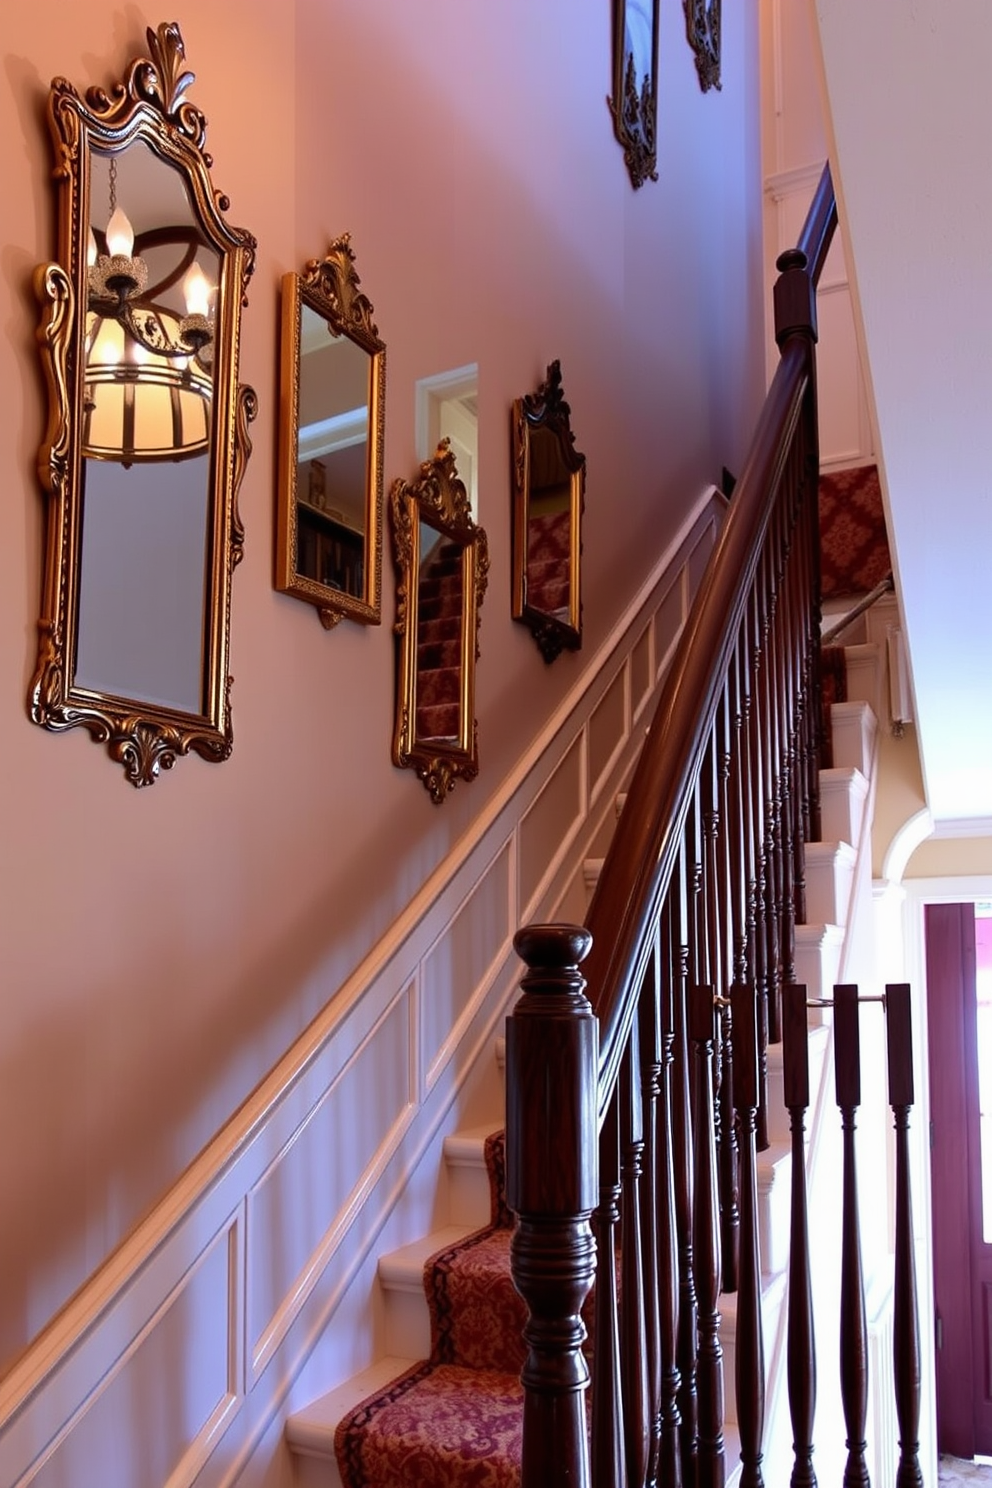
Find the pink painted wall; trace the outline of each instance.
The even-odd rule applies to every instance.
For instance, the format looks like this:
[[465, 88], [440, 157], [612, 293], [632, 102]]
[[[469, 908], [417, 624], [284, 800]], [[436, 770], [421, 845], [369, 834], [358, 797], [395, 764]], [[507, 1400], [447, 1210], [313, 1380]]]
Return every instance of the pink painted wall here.
[[[219, 768], [192, 758], [139, 794], [85, 734], [49, 735], [28, 723], [24, 700], [34, 663], [43, 513], [33, 469], [44, 416], [30, 273], [54, 251], [44, 96], [56, 73], [80, 87], [113, 82], [161, 14], [79, 0], [58, 18], [27, 4], [5, 13], [0, 118], [6, 143], [0, 258], [0, 421], [0, 872], [0, 1365], [12, 1357], [153, 1203], [337, 988], [475, 817], [591, 655], [704, 484], [741, 465], [762, 387], [756, 24], [753, 5], [725, 8], [723, 93], [700, 95], [678, 4], [662, 4], [659, 183], [632, 193], [603, 100], [610, 87], [609, 4], [361, 0], [271, 8], [270, 0], [203, 0], [180, 17], [218, 184], [231, 198], [230, 220], [256, 233], [260, 248], [243, 327], [242, 372], [261, 400], [241, 503], [248, 540], [233, 592], [234, 756]], [[482, 626], [477, 705], [482, 773], [437, 809], [412, 774], [391, 767], [394, 583], [387, 549], [382, 628], [323, 631], [311, 609], [272, 591], [279, 280], [347, 228], [388, 352], [385, 480], [414, 476], [414, 380], [474, 360], [480, 365], [480, 520], [489, 532], [492, 567]], [[527, 632], [509, 621], [508, 406], [560, 356], [579, 446], [589, 458], [584, 566], [586, 650], [546, 668]]]

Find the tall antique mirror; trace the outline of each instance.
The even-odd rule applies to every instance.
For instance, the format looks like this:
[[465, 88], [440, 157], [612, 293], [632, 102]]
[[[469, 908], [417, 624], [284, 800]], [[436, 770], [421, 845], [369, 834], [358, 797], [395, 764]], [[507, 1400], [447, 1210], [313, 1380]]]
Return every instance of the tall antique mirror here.
[[277, 513], [276, 588], [313, 604], [328, 630], [345, 617], [372, 624], [380, 623], [382, 493], [382, 453], [384, 433], [385, 349], [374, 322], [371, 302], [360, 290], [348, 233], [333, 242], [324, 260], [309, 260], [302, 274], [288, 274], [283, 281], [282, 336], [282, 406], [280, 424], [280, 478]]
[[547, 378], [535, 392], [513, 402], [511, 425], [513, 488], [512, 545], [512, 616], [529, 627], [546, 662], [551, 663], [563, 649], [577, 650], [581, 645], [581, 517], [584, 503], [585, 457], [576, 450], [570, 424], [570, 409], [563, 396], [560, 363], [556, 360], [547, 368]]
[[[613, 96], [608, 100], [617, 140], [622, 147], [632, 186], [637, 189], [648, 180], [657, 180], [656, 159], [658, 17], [659, 7], [658, 0], [613, 0]], [[696, 0], [685, 0], [687, 7]]]
[[397, 579], [397, 694], [392, 757], [395, 765], [414, 769], [436, 804], [440, 804], [459, 778], [470, 781], [478, 772], [477, 726], [475, 718], [475, 679], [480, 611], [486, 589], [489, 562], [486, 532], [472, 520], [469, 500], [447, 440], [442, 440], [433, 459], [423, 462], [419, 479], [411, 484], [398, 479], [390, 493], [390, 511]]
[[204, 149], [206, 120], [184, 95], [192, 82], [177, 24], [147, 30], [149, 57], [132, 60], [124, 80], [108, 93], [92, 87], [83, 99], [64, 78], [53, 80], [48, 112], [55, 152], [58, 259], [36, 270], [36, 289], [43, 308], [39, 337], [48, 390], [48, 425], [39, 454], [39, 475], [49, 498], [38, 662], [29, 699], [31, 720], [52, 731], [83, 726], [120, 763], [134, 786], [148, 785], [190, 749], [210, 761], [224, 760], [232, 749], [228, 662], [231, 577], [244, 543], [235, 497], [250, 449], [247, 426], [255, 411], [254, 392], [238, 383], [240, 312], [254, 260], [254, 238], [223, 220], [228, 201], [213, 186]]

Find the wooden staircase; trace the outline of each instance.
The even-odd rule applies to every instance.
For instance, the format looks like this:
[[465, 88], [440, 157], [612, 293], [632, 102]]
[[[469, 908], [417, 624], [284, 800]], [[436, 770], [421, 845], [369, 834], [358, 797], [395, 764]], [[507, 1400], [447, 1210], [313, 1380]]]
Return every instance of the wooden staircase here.
[[[424, 1282], [425, 1262], [437, 1252], [445, 1252], [490, 1222], [491, 1194], [484, 1153], [486, 1138], [503, 1125], [503, 1109], [494, 1107], [489, 1123], [449, 1137], [444, 1144], [444, 1172], [438, 1185], [447, 1196], [446, 1223], [416, 1241], [380, 1258], [377, 1270], [378, 1297], [369, 1300], [383, 1354], [376, 1363], [289, 1418], [286, 1437], [297, 1459], [297, 1478], [302, 1488], [340, 1488], [341, 1478], [333, 1445], [338, 1424], [363, 1400], [380, 1392], [431, 1354], [431, 1322]], [[831, 722], [834, 764], [820, 773], [823, 841], [806, 844], [808, 923], [797, 927], [797, 976], [807, 984], [811, 1001], [828, 996], [835, 981], [847, 971], [844, 960], [845, 933], [853, 909], [867, 907], [854, 899], [858, 887], [855, 872], [859, 849], [870, 856], [870, 813], [877, 725], [870, 701], [877, 696], [878, 647], [860, 647], [853, 686], [868, 696], [833, 705]], [[786, 1281], [789, 1247], [789, 1211], [792, 1162], [788, 1113], [784, 1105], [782, 1044], [769, 1046], [768, 1148], [758, 1157], [758, 1223], [762, 1273], [762, 1297], [769, 1402], [784, 1394]], [[728, 1488], [738, 1479], [734, 1378], [737, 1297], [724, 1292], [720, 1304], [726, 1410], [724, 1433], [727, 1446]], [[812, 1105], [832, 1104], [830, 1023], [815, 1011], [809, 1033]], [[586, 886], [594, 887], [602, 860], [593, 858], [585, 867]], [[493, 1054], [502, 1076], [506, 1045], [500, 1039]]]

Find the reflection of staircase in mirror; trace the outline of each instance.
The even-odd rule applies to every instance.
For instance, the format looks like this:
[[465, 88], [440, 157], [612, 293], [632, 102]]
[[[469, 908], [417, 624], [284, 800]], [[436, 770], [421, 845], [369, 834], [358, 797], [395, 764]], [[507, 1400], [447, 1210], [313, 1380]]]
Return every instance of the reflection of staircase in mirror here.
[[462, 615], [463, 611], [463, 572], [462, 549], [457, 544], [441, 542], [421, 571], [418, 592], [416, 717], [415, 735], [418, 740], [439, 739], [458, 740], [460, 733]]
[[570, 564], [568, 547], [571, 518], [571, 512], [567, 509], [560, 512], [529, 515], [527, 523], [527, 605], [538, 612], [555, 616], [568, 622]]

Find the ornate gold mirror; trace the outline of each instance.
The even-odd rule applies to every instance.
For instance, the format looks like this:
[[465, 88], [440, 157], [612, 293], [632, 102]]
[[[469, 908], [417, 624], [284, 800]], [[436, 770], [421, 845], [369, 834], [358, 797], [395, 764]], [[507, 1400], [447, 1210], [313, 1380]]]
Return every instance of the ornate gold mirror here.
[[392, 757], [395, 765], [414, 769], [437, 805], [441, 803], [459, 777], [468, 781], [478, 773], [475, 679], [480, 611], [486, 589], [489, 562], [486, 532], [472, 520], [469, 500], [447, 440], [442, 440], [433, 459], [423, 462], [419, 479], [411, 484], [397, 479], [390, 492], [390, 511], [397, 579], [397, 695]]
[[35, 283], [43, 311], [38, 334], [49, 393], [48, 427], [39, 454], [39, 475], [49, 498], [38, 662], [29, 701], [31, 720], [54, 731], [83, 726], [121, 763], [134, 786], [148, 785], [190, 749], [211, 761], [226, 759], [232, 748], [228, 668], [231, 577], [244, 543], [235, 497], [250, 449], [247, 426], [255, 411], [254, 392], [238, 383], [240, 311], [254, 260], [254, 239], [222, 219], [228, 203], [213, 187], [204, 148], [206, 120], [184, 95], [192, 82], [178, 25], [166, 23], [147, 33], [150, 57], [135, 59], [111, 95], [92, 87], [83, 100], [65, 79], [54, 79], [48, 101], [57, 180], [58, 261], [38, 268]]
[[[633, 187], [637, 189], [648, 180], [657, 180], [656, 155], [658, 17], [658, 0], [613, 0], [613, 96], [608, 101], [613, 119], [615, 135], [624, 152], [624, 158]], [[688, 6], [695, 0], [684, 0]]]
[[581, 517], [584, 503], [585, 457], [575, 450], [568, 403], [563, 398], [560, 365], [557, 360], [548, 366], [546, 381], [533, 393], [513, 402], [512, 417], [513, 517], [512, 543], [513, 617], [529, 627], [546, 662], [551, 663], [563, 650], [581, 647], [581, 598], [580, 593]]
[[316, 606], [323, 625], [329, 629], [346, 616], [365, 623], [380, 624], [382, 471], [385, 383], [385, 349], [373, 320], [372, 304], [360, 289], [348, 233], [333, 242], [325, 259], [308, 261], [302, 275], [288, 274], [283, 281], [281, 450], [275, 587]]
[[687, 38], [694, 55], [700, 87], [703, 92], [721, 88], [721, 0], [683, 0], [686, 22]]

